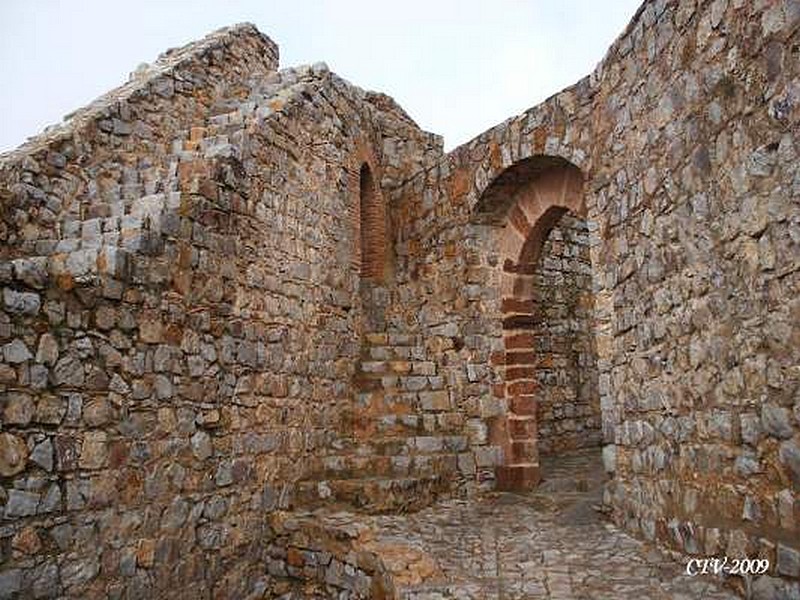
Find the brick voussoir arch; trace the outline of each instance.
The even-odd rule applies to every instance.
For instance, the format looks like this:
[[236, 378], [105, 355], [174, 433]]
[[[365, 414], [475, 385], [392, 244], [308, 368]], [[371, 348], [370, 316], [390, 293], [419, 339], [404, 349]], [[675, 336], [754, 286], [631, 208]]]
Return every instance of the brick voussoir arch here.
[[503, 383], [497, 389], [506, 400], [507, 414], [492, 424], [494, 441], [503, 448], [504, 461], [497, 471], [497, 486], [502, 489], [531, 489], [540, 479], [537, 442], [535, 361], [532, 330], [538, 317], [532, 298], [535, 265], [548, 234], [561, 217], [568, 212], [585, 218], [586, 210], [583, 189], [584, 176], [579, 168], [562, 157], [537, 155], [519, 161], [499, 172], [482, 192], [475, 206], [474, 219], [491, 226], [490, 243], [498, 256], [500, 310], [505, 352], [494, 363]]

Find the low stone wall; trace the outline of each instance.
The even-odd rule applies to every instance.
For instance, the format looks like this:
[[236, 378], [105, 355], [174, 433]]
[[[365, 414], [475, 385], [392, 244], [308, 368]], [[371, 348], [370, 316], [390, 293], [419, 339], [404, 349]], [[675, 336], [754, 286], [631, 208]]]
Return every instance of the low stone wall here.
[[388, 600], [396, 597], [394, 584], [390, 573], [371, 546], [371, 531], [345, 512], [340, 519], [336, 514], [312, 513], [285, 514], [278, 512], [271, 516], [271, 540], [267, 548], [266, 571], [272, 579], [268, 597], [276, 597], [291, 590], [303, 597]]

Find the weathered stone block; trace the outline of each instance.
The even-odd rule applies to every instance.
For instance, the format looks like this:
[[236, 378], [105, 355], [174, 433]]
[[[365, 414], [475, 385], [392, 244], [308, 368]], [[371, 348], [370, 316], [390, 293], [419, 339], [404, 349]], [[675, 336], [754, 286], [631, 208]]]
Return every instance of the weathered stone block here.
[[107, 434], [102, 431], [89, 431], [84, 434], [80, 454], [79, 464], [81, 468], [88, 469], [100, 469], [105, 465], [108, 455], [108, 451]]
[[762, 406], [761, 418], [764, 431], [768, 434], [781, 439], [792, 437], [794, 429], [791, 423], [791, 412], [787, 408], [768, 403]]
[[779, 459], [787, 468], [791, 477], [796, 485], [800, 485], [800, 444], [795, 440], [789, 440], [781, 443], [779, 450]]
[[419, 397], [423, 411], [444, 411], [449, 410], [451, 406], [449, 392], [445, 390], [440, 391], [430, 392], [420, 392]]
[[25, 467], [28, 455], [28, 449], [24, 440], [18, 436], [8, 433], [0, 433], [0, 475], [6, 477], [10, 477], [21, 472]]
[[36, 422], [51, 425], [57, 425], [61, 423], [67, 411], [67, 407], [62, 397], [54, 396], [41, 396], [37, 403], [35, 418]]
[[40, 495], [37, 493], [13, 489], [8, 491], [8, 499], [5, 508], [5, 517], [10, 518], [23, 517], [35, 515], [39, 504]]
[[210, 437], [208, 433], [202, 431], [198, 431], [191, 437], [192, 452], [198, 460], [202, 461], [212, 456], [213, 452], [213, 445]]
[[779, 574], [795, 578], [800, 577], [800, 550], [782, 544], [778, 544], [777, 549], [777, 562], [776, 569]]
[[34, 358], [23, 341], [19, 339], [14, 339], [13, 341], [3, 346], [3, 355], [6, 362], [13, 364], [18, 364]]
[[18, 392], [8, 392], [7, 394], [5, 406], [3, 410], [3, 419], [7, 424], [18, 425], [27, 425], [31, 420], [34, 414], [35, 406], [33, 399], [29, 394]]
[[80, 387], [84, 382], [85, 377], [83, 365], [74, 357], [70, 356], [66, 356], [57, 361], [52, 373], [53, 380], [55, 385], [60, 386]]
[[52, 442], [49, 438], [35, 445], [30, 455], [30, 460], [38, 465], [45, 470], [49, 472], [53, 470], [54, 463], [53, 456], [53, 447]]
[[33, 315], [37, 314], [41, 306], [41, 300], [38, 294], [30, 292], [20, 292], [7, 288], [3, 288], [3, 299], [6, 308], [10, 313], [24, 315]]

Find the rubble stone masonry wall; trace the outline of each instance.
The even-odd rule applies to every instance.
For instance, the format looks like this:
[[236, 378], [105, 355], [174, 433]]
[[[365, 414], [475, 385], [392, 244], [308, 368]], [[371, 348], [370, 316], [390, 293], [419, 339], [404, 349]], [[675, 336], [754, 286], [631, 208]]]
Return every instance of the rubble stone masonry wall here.
[[[347, 502], [368, 510], [405, 510], [429, 503], [439, 495], [504, 487], [527, 488], [546, 478], [538, 458], [581, 443], [600, 444], [610, 478], [604, 497], [616, 522], [635, 534], [687, 554], [769, 557], [772, 569], [757, 585], [800, 595], [800, 146], [800, 5], [794, 0], [647, 0], [592, 75], [445, 155], [438, 137], [421, 131], [389, 97], [355, 88], [320, 65], [278, 70], [276, 45], [250, 25], [226, 29], [165, 56], [71, 119], [0, 160], [0, 597], [132, 598], [136, 597], [239, 598], [264, 591], [304, 543], [296, 529], [273, 530], [269, 516], [299, 506]], [[364, 588], [384, 575], [365, 568], [353, 575]], [[563, 316], [558, 298], [573, 299]]]
[[[0, 345], [1, 432], [0, 437], [0, 597], [245, 597], [265, 578], [269, 512], [293, 505], [293, 484], [317, 467], [341, 432], [352, 397], [350, 384], [363, 335], [359, 289], [358, 187], [361, 165], [368, 165], [378, 182], [421, 160], [431, 139], [387, 99], [355, 89], [320, 65], [278, 71], [276, 46], [251, 26], [220, 31], [201, 42], [168, 54], [124, 87], [72, 117], [72, 124], [39, 138], [6, 157], [2, 167], [2, 215]], [[403, 156], [403, 146], [416, 146], [414, 157]]]
[[[401, 189], [396, 207], [399, 287], [392, 322], [415, 327], [434, 349], [429, 358], [444, 367], [476, 453], [478, 480], [492, 480], [497, 463], [518, 462], [518, 477], [548, 477], [528, 467], [539, 464], [534, 436], [512, 432], [526, 414], [519, 389], [510, 390], [503, 321], [524, 241], [540, 235], [535, 228], [549, 208], [583, 208], [588, 219], [594, 295], [594, 327], [606, 468], [614, 474], [605, 494], [616, 521], [631, 531], [688, 554], [764, 557], [771, 559], [771, 577], [783, 577], [796, 595], [800, 570], [800, 485], [798, 393], [800, 250], [798, 232], [800, 185], [796, 134], [800, 120], [800, 69], [798, 61], [800, 10], [796, 2], [686, 2], [646, 2], [594, 72], [582, 81], [448, 154], [437, 167], [418, 174]], [[548, 177], [566, 165], [579, 168], [583, 181], [580, 200], [552, 193]]]
[[[565, 213], [544, 240], [537, 264], [533, 268], [534, 287], [532, 297], [535, 319], [532, 331], [533, 373], [538, 386], [536, 419], [540, 454], [556, 454], [562, 451], [586, 447], [600, 446], [602, 442], [597, 365], [594, 346], [592, 281], [588, 230], [585, 221]], [[519, 352], [531, 352], [526, 346]]]

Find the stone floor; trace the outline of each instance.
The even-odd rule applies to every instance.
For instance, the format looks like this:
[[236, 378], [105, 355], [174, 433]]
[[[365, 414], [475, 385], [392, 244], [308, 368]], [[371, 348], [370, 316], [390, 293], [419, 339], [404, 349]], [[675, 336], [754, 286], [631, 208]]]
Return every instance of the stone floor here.
[[[610, 523], [599, 510], [604, 475], [598, 450], [574, 452], [542, 463], [544, 481], [533, 494], [494, 493], [469, 500], [447, 500], [416, 513], [396, 515], [369, 515], [340, 511], [320, 511], [287, 519], [287, 530], [303, 531], [295, 557], [295, 578], [317, 572], [318, 581], [341, 584], [329, 551], [308, 555], [308, 548], [338, 548], [341, 556], [341, 540], [349, 539], [347, 563], [355, 557], [374, 557], [364, 562], [368, 569], [377, 564], [391, 591], [387, 594], [344, 586], [351, 592], [336, 593], [314, 586], [286, 594], [273, 592], [272, 598], [331, 598], [397, 597], [407, 600], [465, 599], [488, 600], [544, 599], [555, 600], [737, 599], [718, 579], [686, 576], [684, 565], [653, 547], [630, 537]], [[363, 572], [355, 569], [353, 582]], [[326, 546], [323, 538], [335, 540]], [[327, 567], [320, 567], [324, 555]]]
[[598, 452], [594, 450], [543, 461], [545, 480], [534, 494], [494, 494], [475, 501], [447, 501], [415, 514], [374, 517], [373, 525], [382, 541], [409, 545], [430, 556], [440, 572], [424, 582], [407, 581], [400, 596], [407, 599], [463, 598], [508, 600], [528, 598], [559, 599], [709, 599], [738, 598], [730, 591], [723, 588], [719, 580], [691, 578], [684, 574], [684, 567], [657, 550], [628, 536], [611, 524], [596, 509], [600, 500], [603, 472]]
[[402, 597], [410, 599], [465, 598], [508, 600], [526, 598], [571, 599], [594, 598], [612, 599], [685, 598], [737, 598], [718, 581], [687, 577], [683, 566], [660, 552], [626, 535], [607, 521], [596, 509], [600, 500], [603, 472], [598, 450], [543, 461], [544, 481], [534, 494], [493, 494], [476, 502], [448, 501], [412, 515], [375, 517], [375, 526], [382, 540], [392, 539], [415, 547], [431, 556], [441, 572], [441, 576], [404, 586]]

